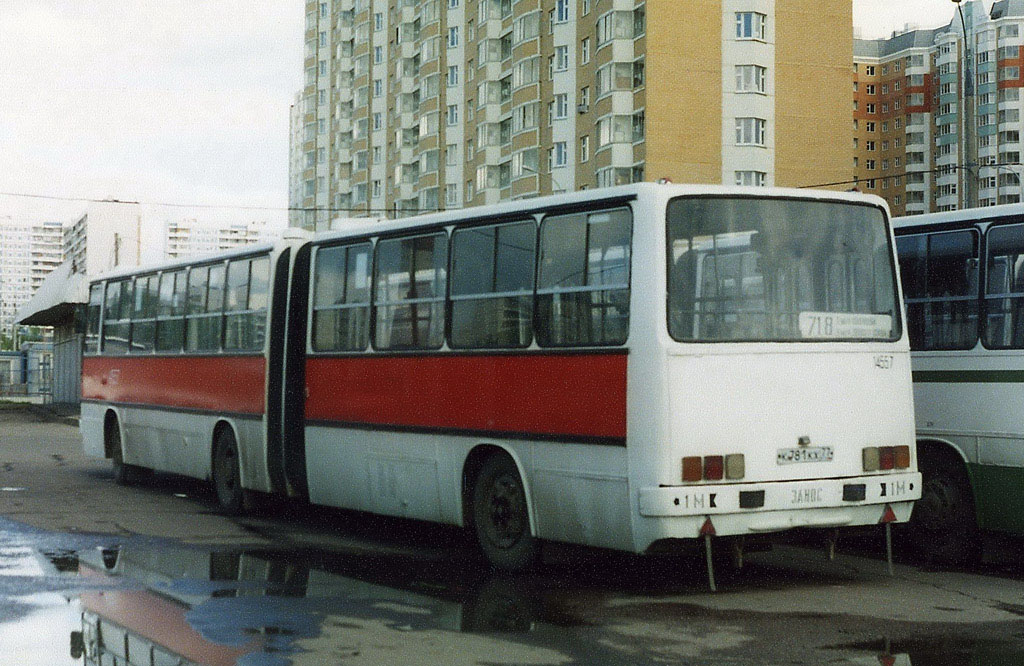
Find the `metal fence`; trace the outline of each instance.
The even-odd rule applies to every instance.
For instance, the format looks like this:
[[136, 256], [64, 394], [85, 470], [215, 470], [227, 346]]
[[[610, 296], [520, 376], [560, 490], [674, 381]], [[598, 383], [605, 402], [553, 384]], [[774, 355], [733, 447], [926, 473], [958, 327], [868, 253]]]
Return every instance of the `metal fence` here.
[[43, 365], [16, 373], [6, 373], [0, 374], [0, 399], [7, 400], [40, 403], [52, 403], [53, 389], [53, 371], [51, 367]]

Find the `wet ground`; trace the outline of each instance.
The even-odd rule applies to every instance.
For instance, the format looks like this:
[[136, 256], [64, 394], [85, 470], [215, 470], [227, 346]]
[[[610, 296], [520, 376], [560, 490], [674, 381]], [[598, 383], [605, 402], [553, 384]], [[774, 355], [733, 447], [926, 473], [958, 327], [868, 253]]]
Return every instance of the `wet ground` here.
[[843, 543], [834, 562], [805, 534], [778, 544], [769, 552], [751, 554], [743, 571], [719, 574], [720, 592], [708, 593], [702, 559], [695, 554], [652, 559], [558, 546], [547, 547], [543, 564], [530, 574], [511, 577], [492, 574], [458, 531], [423, 524], [293, 506], [277, 506], [260, 518], [232, 519], [216, 515], [206, 488], [192, 481], [160, 475], [137, 489], [115, 487], [105, 463], [81, 459], [76, 431], [66, 426], [0, 412], [0, 516], [0, 576], [0, 663], [51, 664], [841, 664], [985, 665], [1024, 664], [1024, 571], [1020, 542], [994, 540], [986, 563], [971, 572], [933, 570], [903, 561], [890, 578], [880, 558], [880, 533]]

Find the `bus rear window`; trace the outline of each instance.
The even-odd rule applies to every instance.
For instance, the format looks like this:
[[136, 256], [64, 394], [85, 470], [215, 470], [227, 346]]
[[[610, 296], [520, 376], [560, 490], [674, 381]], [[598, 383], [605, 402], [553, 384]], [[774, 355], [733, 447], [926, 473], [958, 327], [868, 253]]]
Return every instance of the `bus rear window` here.
[[677, 198], [668, 204], [668, 315], [670, 335], [678, 341], [708, 341], [896, 340], [901, 333], [894, 269], [887, 225], [882, 211], [869, 206], [831, 202], [743, 198]]

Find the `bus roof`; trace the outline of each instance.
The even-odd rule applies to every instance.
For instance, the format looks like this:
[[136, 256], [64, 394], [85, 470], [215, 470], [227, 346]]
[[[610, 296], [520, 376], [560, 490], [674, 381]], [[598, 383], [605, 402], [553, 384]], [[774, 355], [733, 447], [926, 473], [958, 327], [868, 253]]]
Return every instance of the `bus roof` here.
[[944, 212], [898, 217], [893, 219], [893, 225], [895, 229], [920, 227], [935, 225], [952, 225], [956, 223], [970, 223], [998, 218], [1024, 216], [1024, 204], [1015, 203], [995, 206], [975, 208]]
[[[505, 202], [483, 207], [473, 207], [432, 213], [382, 222], [371, 221], [351, 223], [341, 230], [322, 232], [311, 238], [319, 242], [426, 227], [432, 227], [480, 218], [482, 213], [488, 217], [503, 217], [537, 209], [565, 208], [600, 201], [626, 201], [637, 198], [655, 198], [661, 201], [680, 196], [729, 196], [800, 199], [868, 204], [883, 208], [888, 215], [888, 207], [884, 200], [874, 195], [826, 190], [664, 183], [638, 183], [614, 187], [594, 189]], [[90, 278], [90, 283], [136, 275], [143, 275], [272, 251], [277, 245], [272, 243], [261, 243], [241, 247], [226, 251], [140, 266], [124, 267]]]
[[263, 253], [268, 253], [274, 249], [277, 244], [267, 242], [242, 246], [228, 250], [197, 255], [163, 262], [118, 268], [90, 278], [89, 282], [94, 283], [106, 280], [137, 275], [145, 275], [161, 271], [166, 271], [206, 263], [213, 263], [227, 259]]
[[[682, 196], [754, 196], [764, 198], [789, 198], [869, 204], [884, 208], [888, 216], [888, 207], [884, 199], [876, 196], [857, 193], [807, 189], [682, 184], [638, 183], [629, 185], [579, 191], [512, 201], [486, 206], [486, 217], [504, 217], [531, 210], [570, 207], [590, 202], [621, 199], [625, 200], [642, 197], [656, 197], [661, 200]], [[470, 207], [386, 221], [348, 224], [344, 229], [318, 233], [315, 237], [315, 241], [325, 241], [397, 231], [413, 228], [436, 226], [480, 218], [482, 207]]]

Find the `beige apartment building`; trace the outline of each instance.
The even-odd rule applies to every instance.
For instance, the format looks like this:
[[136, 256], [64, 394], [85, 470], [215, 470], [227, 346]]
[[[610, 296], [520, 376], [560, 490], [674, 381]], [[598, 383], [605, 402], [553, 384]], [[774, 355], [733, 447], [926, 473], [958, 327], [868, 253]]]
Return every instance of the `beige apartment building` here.
[[485, 204], [552, 193], [667, 178], [675, 182], [800, 186], [849, 181], [853, 177], [849, 99], [853, 50], [851, 2], [844, 0], [320, 0], [306, 3], [305, 87], [290, 111], [290, 224], [316, 230], [329, 229], [332, 219], [356, 216], [388, 217]]

